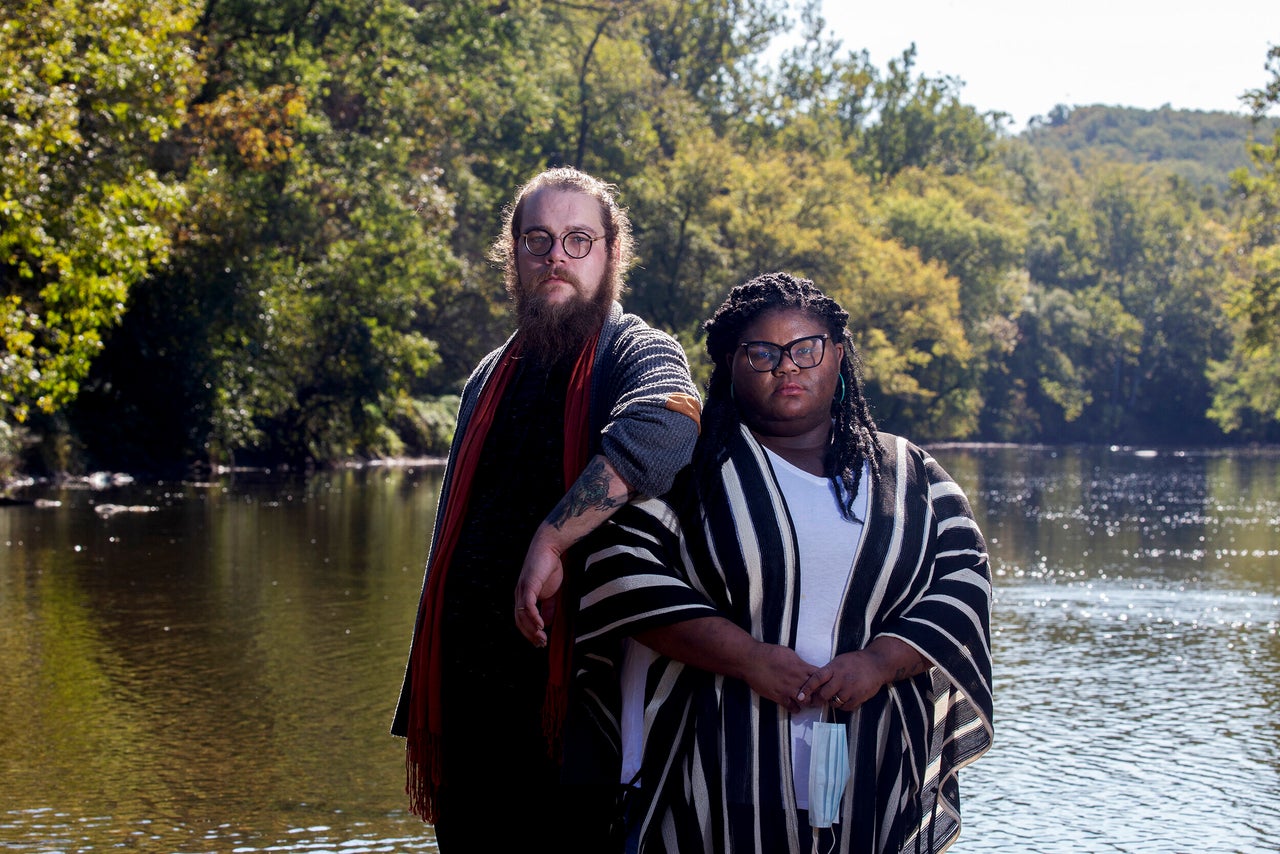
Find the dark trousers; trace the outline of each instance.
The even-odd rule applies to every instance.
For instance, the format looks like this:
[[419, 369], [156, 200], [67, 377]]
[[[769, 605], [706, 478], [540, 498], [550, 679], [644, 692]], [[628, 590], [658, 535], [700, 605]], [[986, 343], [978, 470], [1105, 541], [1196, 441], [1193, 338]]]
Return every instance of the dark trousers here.
[[624, 841], [619, 800], [619, 787], [549, 784], [544, 781], [497, 778], [483, 785], [447, 784], [438, 792], [438, 819], [435, 825], [435, 835], [442, 854], [505, 854], [512, 851], [521, 854], [564, 854], [571, 851], [587, 854], [622, 854]]

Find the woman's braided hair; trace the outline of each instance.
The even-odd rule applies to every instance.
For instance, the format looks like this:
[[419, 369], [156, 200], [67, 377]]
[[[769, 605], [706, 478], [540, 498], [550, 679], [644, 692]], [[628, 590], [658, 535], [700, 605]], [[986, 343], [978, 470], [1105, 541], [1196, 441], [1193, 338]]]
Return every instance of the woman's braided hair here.
[[732, 391], [732, 357], [742, 342], [743, 331], [765, 313], [782, 310], [800, 310], [823, 322], [833, 342], [843, 343], [845, 353], [840, 365], [844, 394], [832, 400], [833, 435], [824, 460], [825, 474], [843, 486], [842, 514], [851, 519], [853, 502], [858, 490], [864, 463], [869, 463], [873, 483], [879, 475], [873, 450], [877, 430], [865, 397], [860, 361], [847, 326], [848, 312], [808, 280], [780, 272], [761, 275], [733, 288], [726, 300], [704, 325], [707, 352], [714, 365], [702, 417], [702, 438], [695, 452], [694, 465], [699, 485], [713, 483], [715, 473], [724, 458], [727, 440], [742, 422]]

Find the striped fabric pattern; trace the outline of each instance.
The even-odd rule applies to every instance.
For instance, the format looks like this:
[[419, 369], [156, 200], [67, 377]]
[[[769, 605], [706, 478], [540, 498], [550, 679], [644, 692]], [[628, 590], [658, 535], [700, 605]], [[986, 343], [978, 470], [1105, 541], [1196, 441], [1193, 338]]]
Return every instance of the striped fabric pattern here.
[[[991, 585], [986, 546], [963, 493], [932, 456], [899, 436], [878, 435], [879, 478], [872, 484], [868, 518], [847, 589], [842, 591], [836, 651], [859, 650], [877, 636], [895, 636], [922, 652], [935, 666], [919, 676], [890, 685], [854, 712], [834, 712], [834, 719], [849, 724], [851, 776], [833, 836], [824, 830], [819, 849], [843, 852], [943, 851], [956, 839], [960, 825], [957, 771], [989, 749], [993, 739], [990, 638]], [[577, 623], [579, 721], [592, 727], [596, 750], [617, 750], [620, 701], [616, 686], [622, 639], [640, 631], [711, 614], [727, 617], [763, 642], [793, 646], [802, 574], [790, 516], [763, 449], [745, 428], [730, 443], [727, 459], [699, 509], [690, 499], [688, 472], [665, 498], [640, 500], [623, 509], [590, 540]], [[814, 840], [799, 830], [792, 782], [789, 716], [786, 710], [756, 695], [743, 683], [659, 657], [647, 674], [644, 723], [646, 743], [639, 804], [642, 852], [808, 852]]]

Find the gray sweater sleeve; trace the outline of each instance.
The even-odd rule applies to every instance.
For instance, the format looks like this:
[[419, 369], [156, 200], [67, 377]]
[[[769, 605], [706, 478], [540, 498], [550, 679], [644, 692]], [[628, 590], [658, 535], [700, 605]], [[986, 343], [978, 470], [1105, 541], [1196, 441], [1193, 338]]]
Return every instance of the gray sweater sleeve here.
[[676, 474], [689, 462], [699, 432], [700, 400], [683, 348], [668, 334], [650, 327], [634, 315], [614, 315], [607, 326], [616, 333], [604, 342], [593, 375], [592, 421], [599, 428], [599, 450], [637, 493], [650, 496], [663, 495], [671, 486]]

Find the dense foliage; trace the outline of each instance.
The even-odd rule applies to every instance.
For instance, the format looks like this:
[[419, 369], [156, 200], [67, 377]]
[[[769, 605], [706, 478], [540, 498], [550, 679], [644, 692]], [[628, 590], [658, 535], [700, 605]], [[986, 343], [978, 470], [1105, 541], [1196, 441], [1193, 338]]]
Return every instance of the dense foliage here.
[[[1244, 433], [1275, 432], [1275, 425], [1280, 419], [1280, 125], [1272, 124], [1270, 135], [1260, 135], [1249, 147], [1255, 170], [1239, 169], [1232, 173], [1232, 179], [1243, 198], [1244, 210], [1234, 237], [1234, 261], [1243, 271], [1228, 290], [1228, 312], [1233, 322], [1233, 346], [1227, 359], [1210, 361], [1209, 374], [1214, 386], [1214, 403], [1209, 415], [1225, 429]], [[1251, 110], [1261, 125], [1266, 112], [1280, 103], [1280, 44], [1268, 52], [1267, 68], [1272, 76], [1266, 86], [1250, 93]]]
[[192, 3], [153, 4], [142, 0], [79, 3], [15, 0], [0, 11], [0, 58], [6, 71], [0, 78], [0, 342], [0, 423], [6, 423], [0, 442], [33, 414], [54, 417], [75, 401], [109, 330], [122, 320], [130, 293], [165, 261], [183, 206], [184, 184], [155, 168], [154, 157], [168, 134], [183, 124], [190, 89], [198, 80], [198, 68], [188, 36], [196, 18]]
[[[1270, 55], [1271, 82], [1247, 96], [1255, 116], [1061, 107], [1021, 138], [964, 103], [960, 81], [916, 74], [912, 49], [882, 69], [832, 39], [813, 3], [793, 22], [786, 0], [606, 0], [602, 3], [381, 0], [13, 0], [0, 13], [0, 206], [0, 460], [36, 439], [31, 465], [166, 470], [207, 462], [327, 462], [355, 457], [441, 452], [452, 428], [454, 398], [474, 361], [510, 331], [500, 277], [484, 258], [504, 204], [518, 184], [548, 164], [570, 163], [617, 183], [635, 221], [640, 259], [625, 304], [683, 340], [701, 376], [699, 324], [732, 284], [778, 268], [811, 277], [850, 308], [880, 423], [920, 439], [1197, 443], [1278, 437], [1280, 135], [1266, 114], [1280, 99], [1280, 60]], [[775, 36], [796, 33], [780, 56], [768, 51]]]

